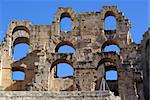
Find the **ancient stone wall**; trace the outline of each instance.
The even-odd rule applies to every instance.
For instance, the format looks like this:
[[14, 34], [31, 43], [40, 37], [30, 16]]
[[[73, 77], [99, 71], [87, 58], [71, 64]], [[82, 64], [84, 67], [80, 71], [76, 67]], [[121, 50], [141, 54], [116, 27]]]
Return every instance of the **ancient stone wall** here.
[[[114, 81], [106, 80], [110, 89], [110, 91], [114, 92], [114, 96], [120, 96], [122, 100], [138, 100], [136, 99], [144, 100], [143, 91], [143, 82], [144, 86], [148, 86], [149, 81], [147, 81], [148, 75], [144, 74], [144, 81], [141, 74], [148, 70], [146, 68], [146, 64], [149, 64], [149, 42], [143, 42], [149, 40], [146, 38], [150, 36], [145, 36], [143, 41], [141, 45], [142, 45], [144, 49], [138, 48], [140, 46], [131, 41], [130, 35], [130, 31], [131, 25], [128, 19], [126, 19], [122, 12], [118, 10], [117, 6], [103, 6], [100, 12], [85, 12], [79, 13], [75, 12], [72, 8], [59, 8], [54, 17], [54, 20], [51, 25], [35, 25], [30, 21], [22, 21], [14, 20], [9, 24], [8, 31], [5, 38], [0, 47], [1, 49], [1, 78], [0, 85], [3, 86], [4, 90], [8, 91], [78, 91], [74, 94], [68, 94], [71, 92], [65, 92], [68, 96], [68, 100], [78, 98], [89, 100], [95, 100], [97, 94], [91, 94], [95, 91], [98, 91], [100, 88], [101, 81], [103, 77], [105, 78], [106, 71], [113, 70], [117, 71], [117, 80]], [[13, 51], [15, 46], [21, 43], [27, 43], [30, 47], [29, 53], [23, 58], [17, 61], [14, 60], [13, 55]], [[72, 66], [74, 73], [72, 76], [66, 77], [61, 78], [56, 76], [57, 69], [56, 66], [60, 63], [66, 63]], [[70, 18], [72, 21], [72, 30], [68, 31], [62, 31], [60, 27], [61, 20], [66, 17]], [[106, 24], [105, 19], [110, 16], [113, 16], [116, 20], [116, 29], [110, 30], [105, 29], [104, 24]], [[12, 71], [21, 71], [25, 73], [25, 80], [20, 81], [12, 80]], [[69, 53], [59, 53], [58, 50], [62, 45], [68, 45], [74, 48], [77, 54]], [[115, 52], [105, 52], [105, 47], [110, 45], [115, 45], [119, 47], [120, 51], [119, 53]], [[76, 95], [81, 91], [89, 91], [90, 96], [88, 97], [85, 93], [81, 94], [84, 98], [80, 97], [80, 96], [76, 98]], [[26, 99], [28, 96], [30, 100], [35, 94], [31, 95], [31, 98], [29, 93], [23, 95], [22, 100]], [[47, 98], [55, 98], [55, 100], [62, 98], [63, 99], [63, 95], [59, 94], [61, 95], [56, 96], [44, 97]], [[12, 97], [10, 98], [16, 98], [17, 92], [8, 92]], [[42, 95], [42, 99], [45, 92], [36, 92], [37, 94]], [[8, 97], [2, 97], [1, 97], [6, 92], [2, 92], [0, 97], [3, 99]], [[144, 93], [145, 97], [147, 98], [147, 93]], [[146, 62], [142, 61], [142, 59], [146, 59]], [[149, 31], [145, 34], [148, 35]]]

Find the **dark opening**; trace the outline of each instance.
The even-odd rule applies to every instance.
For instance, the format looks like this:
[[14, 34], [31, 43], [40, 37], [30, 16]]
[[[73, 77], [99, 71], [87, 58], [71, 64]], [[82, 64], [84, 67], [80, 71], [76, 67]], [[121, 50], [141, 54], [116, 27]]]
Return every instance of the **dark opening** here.
[[96, 90], [99, 90], [100, 88], [102, 78], [104, 77], [106, 81], [106, 87], [108, 83], [108, 89], [109, 87], [110, 91], [114, 92], [115, 97], [116, 96], [119, 96], [118, 85], [118, 73], [116, 65], [115, 67], [115, 62], [114, 62], [109, 58], [104, 58], [106, 59], [101, 59], [98, 64], [97, 69], [97, 75], [98, 73], [96, 85]]

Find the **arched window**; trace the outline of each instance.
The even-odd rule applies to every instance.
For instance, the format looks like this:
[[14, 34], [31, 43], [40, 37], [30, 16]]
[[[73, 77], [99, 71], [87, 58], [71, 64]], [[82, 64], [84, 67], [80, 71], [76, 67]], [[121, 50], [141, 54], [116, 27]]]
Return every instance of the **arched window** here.
[[119, 53], [120, 52], [120, 48], [116, 45], [113, 44], [105, 46], [104, 51], [105, 52], [109, 52], [113, 51]]
[[105, 79], [111, 91], [114, 92], [114, 95], [117, 96], [119, 95], [118, 86], [118, 74], [116, 66], [110, 65], [111, 66], [106, 66], [105, 69]]
[[57, 69], [56, 67], [56, 73], [55, 73], [57, 78], [67, 77], [72, 76], [73, 76], [74, 72], [74, 71], [73, 67], [69, 64], [65, 63], [60, 63], [56, 65]]
[[25, 80], [25, 73], [21, 71], [13, 71], [12, 74], [12, 80]]
[[15, 60], [19, 60], [24, 57], [25, 57], [29, 50], [29, 37], [30, 33], [29, 29], [25, 26], [17, 26], [13, 29], [12, 34], [13, 34], [12, 41], [13, 42], [12, 47], [12, 55], [14, 59]]
[[16, 26], [13, 30], [12, 32], [13, 34], [18, 31], [25, 31], [26, 33], [30, 33], [29, 29], [25, 26]]
[[72, 29], [72, 22], [71, 18], [65, 17], [61, 19], [60, 26], [60, 30], [63, 31], [71, 31]]
[[58, 53], [74, 53], [75, 55], [75, 51], [76, 52], [74, 48], [68, 45], [62, 45], [64, 46], [60, 46], [58, 50]]
[[118, 76], [117, 71], [113, 70], [108, 70], [110, 71], [106, 71], [105, 74], [105, 79], [108, 80], [118, 80]]
[[115, 63], [112, 59], [108, 58], [103, 58], [105, 59], [101, 59], [98, 64], [97, 69], [97, 79], [96, 86], [96, 90], [99, 90], [100, 88], [101, 83], [102, 85], [101, 81], [102, 83], [102, 78], [104, 77], [107, 83], [110, 90], [110, 91], [115, 92], [113, 93], [117, 96], [119, 95], [118, 86], [118, 75], [117, 68]]
[[13, 56], [14, 60], [17, 60], [15, 61], [19, 60], [27, 55], [29, 51], [29, 45], [25, 43], [19, 43], [18, 45], [17, 43], [13, 49]]
[[120, 48], [116, 40], [107, 40], [109, 41], [105, 41], [103, 44], [101, 48], [102, 50], [102, 52], [109, 52], [114, 51], [112, 52], [120, 53]]
[[67, 41], [64, 41], [60, 43], [56, 46], [55, 51], [55, 52], [62, 53], [73, 53], [75, 56], [76, 51], [74, 47], [73, 48], [73, 44]]
[[[72, 76], [73, 75], [72, 71], [73, 73], [73, 68], [71, 67], [72, 66], [66, 63], [60, 62], [62, 63], [57, 64], [55, 70], [55, 76], [58, 77], [66, 77], [71, 75]], [[64, 41], [60, 43], [56, 46], [55, 51], [55, 52], [62, 53], [73, 53], [75, 56], [76, 51], [71, 43], [67, 41]], [[67, 72], [69, 73], [66, 73]]]
[[105, 18], [104, 27], [105, 30], [115, 30], [116, 28], [116, 18], [113, 16], [109, 16]]

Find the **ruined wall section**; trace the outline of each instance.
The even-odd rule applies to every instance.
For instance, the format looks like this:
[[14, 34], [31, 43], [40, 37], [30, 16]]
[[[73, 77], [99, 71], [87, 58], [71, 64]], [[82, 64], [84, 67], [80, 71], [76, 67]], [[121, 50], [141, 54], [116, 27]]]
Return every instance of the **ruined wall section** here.
[[[7, 30], [6, 36], [2, 44], [2, 49], [1, 49], [3, 61], [2, 59], [2, 66], [1, 70], [2, 68], [1, 78], [2, 82], [1, 80], [1, 85], [5, 87], [4, 88], [8, 87], [11, 83], [12, 81], [12, 76], [11, 63], [14, 61], [12, 57], [13, 49], [13, 48], [17, 43], [21, 43], [23, 41], [19, 41], [21, 40], [17, 38], [21, 37], [25, 37], [21, 39], [25, 42], [28, 43], [27, 38], [29, 38], [29, 34], [25, 34], [23, 33], [28, 33], [30, 29], [30, 27], [29, 29], [31, 23], [28, 21], [12, 21], [8, 27], [8, 32]], [[26, 27], [21, 27], [24, 26]], [[27, 28], [28, 26], [28, 30]]]
[[[116, 6], [104, 6], [100, 12], [92, 12], [78, 13], [74, 12], [72, 8], [64, 8], [60, 7], [55, 15], [52, 25], [34, 25], [29, 21], [13, 21], [10, 23], [6, 37], [1, 46], [2, 46], [1, 53], [2, 51], [2, 63], [1, 84], [5, 90], [16, 90], [39, 91], [94, 91], [99, 90], [100, 84], [105, 71], [112, 69], [118, 72], [118, 78], [115, 82], [107, 81], [110, 88], [115, 94], [115, 95], [120, 96], [122, 100], [136, 100], [136, 95], [142, 96], [143, 93], [141, 89], [142, 78], [141, 77], [141, 70], [137, 70], [139, 66], [138, 60], [140, 61], [141, 52], [148, 52], [149, 48], [148, 42], [147, 43], [148, 46], [145, 46], [147, 51], [138, 50], [138, 45], [131, 42], [130, 33], [129, 31], [131, 27], [129, 20], [125, 18], [122, 12], [120, 12]], [[73, 76], [69, 77], [61, 78], [55, 77], [55, 66], [60, 63], [65, 63], [69, 64], [73, 67], [74, 71]], [[28, 55], [18, 61], [14, 61], [13, 56], [13, 48], [20, 43], [25, 43], [29, 45], [30, 49]], [[72, 21], [72, 30], [68, 31], [62, 31], [60, 27], [61, 20], [65, 17], [69, 17]], [[116, 20], [116, 29], [112, 30], [106, 30], [104, 26], [105, 19], [110, 16], [113, 16]], [[12, 71], [23, 71], [26, 75], [25, 81], [19, 82], [14, 82], [12, 79]], [[59, 46], [68, 45], [72, 47], [76, 50], [76, 54], [68, 53], [58, 53]], [[120, 49], [120, 53], [112, 52], [104, 52], [104, 48], [109, 45], [113, 45], [113, 44], [118, 46]], [[147, 79], [147, 76], [144, 78]]]
[[[30, 75], [27, 73], [30, 73], [32, 75], [34, 75], [34, 68], [31, 72], [29, 71], [27, 72], [26, 69], [30, 69], [35, 67], [36, 66], [32, 63], [36, 63], [34, 62], [30, 62], [32, 57], [33, 61], [37, 61], [36, 58], [35, 54], [33, 58], [32, 54], [33, 56], [35, 50], [35, 53], [38, 49], [39, 51], [50, 47], [49, 43], [50, 33], [50, 25], [34, 25], [29, 21], [16, 21], [14, 20], [9, 24], [8, 31], [4, 40], [2, 44], [2, 50], [1, 48], [2, 54], [2, 59], [3, 57], [2, 66], [1, 80], [1, 85], [4, 86], [5, 89], [10, 90], [17, 90], [20, 88], [15, 85], [17, 87], [16, 89], [12, 89], [14, 88], [10, 85], [19, 84], [20, 84], [24, 85], [23, 87], [24, 87], [23, 90], [26, 90], [26, 88], [25, 86], [28, 83], [31, 82], [32, 79], [31, 79], [27, 77], [26, 76], [27, 80], [31, 80], [30, 81], [24, 82], [14, 82], [12, 79], [12, 71], [16, 70], [14, 71], [21, 71], [25, 72], [26, 75]], [[26, 59], [22, 58], [22, 61], [20, 59], [20, 62], [23, 62], [25, 63], [25, 66], [28, 67], [23, 69], [23, 70], [17, 67], [22, 67], [22, 65], [21, 64], [17, 66], [16, 67], [16, 63], [14, 64], [11, 63], [16, 62], [13, 57], [14, 48], [17, 44], [21, 44], [19, 43], [24, 43], [29, 45], [29, 53], [26, 57]], [[27, 63], [24, 62], [29, 62]]]
[[140, 67], [142, 68], [143, 72], [143, 87], [144, 95], [145, 99], [149, 99], [150, 87], [149, 89], [150, 76], [149, 78], [150, 70], [150, 29], [149, 27], [148, 32], [147, 30], [143, 36], [143, 39], [140, 46], [141, 54], [141, 63]]
[[[122, 62], [127, 61], [128, 53], [128, 47], [131, 43], [130, 35], [129, 30], [131, 26], [129, 22], [117, 8], [116, 6], [107, 7], [107, 6], [100, 11], [102, 12], [92, 12], [78, 13], [74, 13], [71, 8], [59, 8], [59, 9], [55, 16], [55, 20], [52, 25], [52, 46], [53, 50], [51, 51], [55, 52], [54, 48], [56, 48], [64, 44], [67, 44], [75, 48], [77, 52], [76, 58], [76, 62], [72, 63], [75, 73], [74, 74], [75, 79], [73, 81], [75, 85], [75, 90], [84, 91], [91, 91], [95, 90], [97, 84], [97, 77], [103, 76], [97, 72], [97, 65], [99, 62], [102, 58], [98, 59], [94, 62], [92, 56], [97, 56], [93, 54], [97, 52], [102, 52], [101, 54], [104, 55], [103, 50], [105, 46], [112, 44], [116, 44], [121, 50], [119, 59], [113, 62], [114, 63], [121, 63], [118, 65], [114, 65], [120, 68], [117, 70], [119, 74], [118, 89], [119, 95], [123, 98], [127, 98], [128, 95], [128, 99], [135, 99], [136, 97], [135, 89], [134, 88], [133, 71], [131, 70], [126, 73], [127, 69], [123, 68]], [[64, 32], [60, 30], [60, 21], [62, 17], [67, 17], [71, 18], [73, 24], [72, 26], [72, 30], [67, 32]], [[114, 30], [105, 30], [104, 27], [104, 21], [107, 16], [113, 16], [116, 18], [117, 22], [117, 28]], [[112, 60], [112, 56], [104, 56], [104, 61], [108, 62], [107, 57]], [[125, 74], [129, 74], [129, 79], [125, 78]], [[128, 80], [131, 84], [127, 89]], [[129, 65], [125, 65], [130, 69], [131, 67], [130, 62]], [[53, 89], [55, 90], [60, 89], [61, 91], [61, 88]], [[129, 91], [125, 93], [124, 90], [125, 90]], [[96, 64], [96, 65], [93, 65], [93, 63]], [[57, 87], [55, 86], [53, 85], [53, 87]], [[52, 65], [52, 63], [49, 64]], [[127, 94], [130, 93], [132, 94]]]

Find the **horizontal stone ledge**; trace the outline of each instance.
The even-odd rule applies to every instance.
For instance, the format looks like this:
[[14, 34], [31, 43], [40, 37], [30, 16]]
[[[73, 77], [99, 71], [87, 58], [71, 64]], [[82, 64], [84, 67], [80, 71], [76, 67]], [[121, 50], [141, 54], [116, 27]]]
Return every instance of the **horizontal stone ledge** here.
[[0, 91], [0, 97], [54, 97], [58, 98], [71, 97], [81, 97], [79, 96], [84, 97], [84, 96], [88, 97], [93, 97], [102, 96], [104, 97], [111, 96], [111, 95], [110, 91], [105, 91], [100, 93], [99, 91]]

